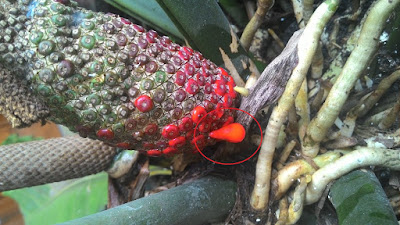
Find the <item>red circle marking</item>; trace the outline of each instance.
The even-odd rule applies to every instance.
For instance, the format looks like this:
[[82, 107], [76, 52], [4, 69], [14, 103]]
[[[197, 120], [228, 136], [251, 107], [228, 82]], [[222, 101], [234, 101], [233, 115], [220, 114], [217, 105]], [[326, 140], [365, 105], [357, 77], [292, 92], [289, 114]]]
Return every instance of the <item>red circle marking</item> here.
[[249, 113], [241, 109], [235, 108], [226, 107], [222, 107], [222, 108], [215, 109], [209, 112], [198, 121], [194, 130], [193, 139], [196, 137], [196, 131], [201, 121], [204, 118], [209, 114], [216, 110], [227, 109], [233, 110], [237, 110], [245, 113], [251, 117], [257, 124], [260, 130], [261, 136], [260, 143], [256, 151], [251, 155], [247, 158], [243, 160], [236, 162], [226, 163], [213, 160], [206, 156], [198, 147], [196, 142], [194, 142], [195, 146], [197, 150], [203, 157], [212, 162], [217, 164], [224, 165], [237, 165], [246, 161], [253, 157], [259, 150], [262, 144], [263, 137], [262, 134], [262, 129], [260, 123], [256, 120], [254, 116], [253, 116]]

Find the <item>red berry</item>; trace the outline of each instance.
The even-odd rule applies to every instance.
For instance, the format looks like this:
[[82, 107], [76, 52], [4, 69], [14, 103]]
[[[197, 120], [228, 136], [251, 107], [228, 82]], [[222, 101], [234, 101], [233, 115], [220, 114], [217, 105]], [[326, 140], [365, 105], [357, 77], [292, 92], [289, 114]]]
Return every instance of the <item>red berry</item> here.
[[162, 136], [168, 139], [173, 139], [179, 136], [179, 128], [175, 125], [171, 124], [166, 126], [165, 126], [162, 132]]
[[104, 128], [106, 129], [101, 129], [97, 131], [97, 135], [99, 139], [108, 140], [112, 140], [114, 138], [114, 134], [110, 129]]
[[185, 67], [185, 72], [188, 76], [192, 76], [194, 75], [195, 69], [191, 64], [186, 64]]
[[232, 98], [235, 98], [236, 97], [236, 93], [234, 89], [234, 85], [233, 85], [229, 83], [228, 82], [228, 87], [226, 91]]
[[175, 83], [180, 86], [183, 86], [185, 84], [186, 80], [186, 75], [185, 73], [181, 71], [177, 71], [175, 77]]
[[156, 134], [156, 133], [158, 130], [158, 126], [155, 124], [151, 124], [147, 125], [144, 129], [145, 133], [148, 135], [152, 135]]
[[201, 119], [202, 118], [207, 114], [206, 109], [205, 111], [204, 107], [200, 106], [196, 106], [192, 111], [192, 120], [196, 123], [198, 123]]
[[193, 52], [193, 50], [187, 47], [182, 47], [180, 51], [179, 50], [178, 54], [181, 59], [186, 61], [189, 60]]
[[215, 106], [211, 101], [207, 100], [205, 100], [204, 103], [204, 108], [205, 108], [207, 112], [209, 112], [213, 110]]
[[205, 78], [202, 74], [198, 73], [196, 75], [196, 80], [198, 84], [198, 85], [203, 86], [204, 86], [206, 82], [205, 79]]
[[157, 149], [151, 149], [153, 150], [149, 150], [146, 152], [148, 156], [154, 157], [161, 156], [162, 154], [162, 152]]
[[221, 74], [225, 76], [229, 76], [229, 75], [226, 70], [220, 67], [218, 68], [220, 73]]
[[186, 138], [182, 136], [175, 138], [169, 141], [169, 146], [173, 147], [177, 147], [179, 148], [183, 146], [186, 142]]
[[149, 30], [146, 34], [146, 38], [149, 43], [155, 43], [156, 40], [154, 39], [158, 37], [158, 36], [157, 32], [153, 30]]
[[211, 102], [215, 104], [217, 104], [219, 101], [219, 96], [218, 98], [217, 94], [213, 93], [211, 93]]
[[189, 93], [194, 95], [194, 94], [198, 93], [199, 89], [199, 87], [196, 81], [192, 79], [189, 79], [187, 83], [186, 91]]
[[204, 87], [204, 93], [206, 94], [210, 94], [212, 91], [212, 87], [210, 83], [206, 83]]
[[168, 145], [168, 143], [164, 141], [158, 141], [157, 143], [156, 141], [156, 145], [159, 149], [163, 149], [167, 147]]
[[224, 107], [228, 108], [232, 106], [233, 100], [230, 94], [225, 94], [223, 98], [224, 103], [223, 104]]
[[144, 112], [148, 112], [153, 109], [154, 105], [152, 100], [149, 96], [145, 95], [141, 95], [135, 100], [134, 104], [139, 111]]
[[127, 142], [120, 142], [122, 143], [118, 143], [115, 145], [119, 148], [126, 149], [131, 149], [131, 144]]
[[199, 131], [203, 133], [208, 133], [210, 131], [211, 125], [210, 121], [204, 121], [204, 120], [199, 124], [198, 129]]
[[121, 17], [120, 19], [122, 23], [126, 24], [127, 25], [132, 24], [132, 22], [125, 18], [123, 18]]
[[132, 24], [132, 27], [137, 31], [141, 33], [144, 32], [144, 28], [136, 24]]
[[203, 58], [202, 54], [199, 52], [194, 52], [193, 57], [194, 55], [194, 57], [197, 61], [201, 61]]
[[177, 149], [173, 147], [169, 147], [165, 149], [161, 152], [165, 155], [170, 155], [168, 156], [174, 155], [178, 153], [178, 149]]
[[179, 129], [182, 131], [189, 131], [193, 129], [193, 123], [192, 119], [191, 119], [187, 117], [186, 117], [182, 119], [179, 125]]
[[191, 141], [192, 145], [198, 144], [197, 145], [197, 147], [201, 150], [205, 147], [206, 143], [205, 141], [205, 137], [203, 135], [199, 135], [197, 136]]
[[170, 37], [164, 36], [160, 38], [160, 43], [165, 47], [166, 47], [172, 43], [172, 41], [168, 38]]
[[189, 47], [185, 46], [184, 45], [183, 49], [187, 54], [192, 55], [194, 51], [194, 50]]
[[156, 145], [152, 143], [148, 142], [144, 142], [146, 143], [143, 143], [143, 149], [152, 149], [156, 148]]
[[225, 93], [226, 92], [225, 81], [221, 80], [217, 80], [215, 84], [216, 84], [215, 93], [219, 95], [219, 96], [223, 96]]

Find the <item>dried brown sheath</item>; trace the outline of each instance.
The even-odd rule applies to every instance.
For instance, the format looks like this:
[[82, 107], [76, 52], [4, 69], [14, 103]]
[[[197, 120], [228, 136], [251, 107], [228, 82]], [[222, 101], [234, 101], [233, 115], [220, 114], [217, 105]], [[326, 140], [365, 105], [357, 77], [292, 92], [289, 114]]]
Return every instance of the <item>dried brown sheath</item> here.
[[[276, 102], [282, 94], [293, 70], [298, 64], [297, 44], [303, 30], [299, 30], [294, 33], [284, 49], [279, 56], [278, 56], [265, 68], [257, 82], [250, 90], [249, 96], [243, 98], [240, 107], [240, 109], [247, 111], [254, 116], [256, 112], [265, 106]], [[245, 114], [239, 114], [237, 121], [240, 123], [247, 129], [252, 121], [252, 118]]]

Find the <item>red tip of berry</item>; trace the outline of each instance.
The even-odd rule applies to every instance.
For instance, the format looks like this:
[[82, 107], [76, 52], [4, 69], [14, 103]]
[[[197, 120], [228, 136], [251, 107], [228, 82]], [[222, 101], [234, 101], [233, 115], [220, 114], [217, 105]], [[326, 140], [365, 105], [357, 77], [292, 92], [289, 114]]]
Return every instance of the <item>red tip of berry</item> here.
[[137, 109], [142, 112], [148, 112], [153, 109], [154, 105], [152, 100], [149, 96], [145, 95], [141, 95], [135, 100], [134, 104]]
[[215, 139], [229, 141], [227, 142], [236, 143], [241, 142], [244, 138], [246, 134], [244, 128], [241, 124], [237, 123], [232, 123], [230, 124], [225, 126], [217, 130], [213, 131], [209, 133], [209, 136]]

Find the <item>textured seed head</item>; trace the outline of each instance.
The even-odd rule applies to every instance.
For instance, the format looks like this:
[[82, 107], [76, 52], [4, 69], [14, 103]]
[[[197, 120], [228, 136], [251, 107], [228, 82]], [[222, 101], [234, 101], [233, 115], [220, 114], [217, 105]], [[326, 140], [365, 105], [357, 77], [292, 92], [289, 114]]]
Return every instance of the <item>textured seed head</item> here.
[[[183, 47], [172, 42], [168, 37], [160, 36], [153, 30], [147, 31], [142, 27], [116, 15], [96, 13], [78, 7], [74, 1], [64, 0], [41, 0], [32, 2], [28, 15], [29, 23], [22, 37], [26, 42], [25, 46], [28, 57], [31, 73], [27, 76], [36, 95], [49, 104], [51, 120], [65, 125], [83, 136], [102, 140], [107, 143], [122, 148], [146, 151], [151, 156], [170, 155], [187, 151], [192, 153], [196, 145], [201, 149], [217, 141], [208, 134], [232, 123], [234, 112], [220, 108], [234, 106], [236, 95], [233, 89], [235, 82], [226, 72], [189, 47]], [[205, 116], [209, 112], [215, 109], [219, 110]], [[13, 60], [15, 55], [11, 55], [8, 60]], [[197, 124], [199, 129], [193, 133]]]

